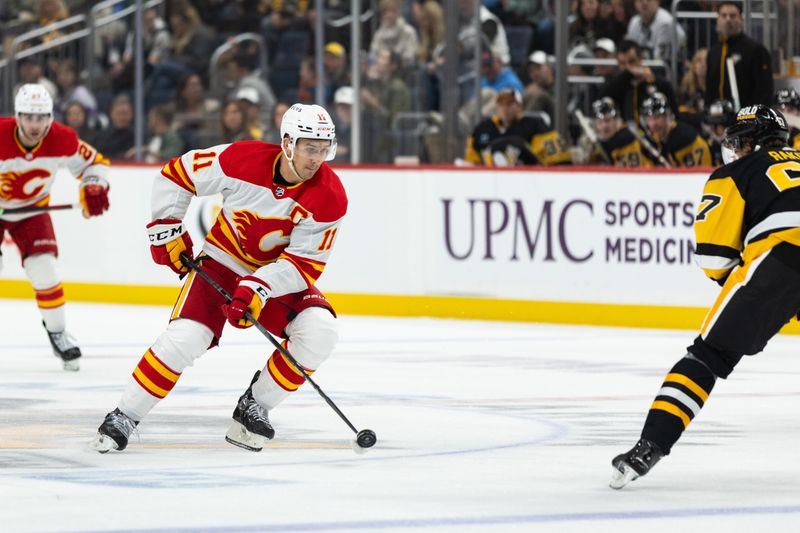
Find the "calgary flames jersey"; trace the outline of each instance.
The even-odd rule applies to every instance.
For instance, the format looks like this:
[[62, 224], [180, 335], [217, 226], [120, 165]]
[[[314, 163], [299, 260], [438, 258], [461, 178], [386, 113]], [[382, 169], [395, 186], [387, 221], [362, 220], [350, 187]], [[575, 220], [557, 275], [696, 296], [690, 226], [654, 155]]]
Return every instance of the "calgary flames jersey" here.
[[[59, 167], [66, 167], [72, 175], [80, 179], [84, 176], [95, 176], [106, 179], [109, 162], [90, 145], [80, 140], [74, 130], [57, 122], [53, 122], [48, 132], [36, 146], [27, 150], [19, 140], [15, 118], [0, 118], [0, 208], [7, 209], [31, 206], [45, 206], [49, 204], [52, 185]], [[7, 214], [0, 216], [4, 220], [16, 221], [39, 214], [27, 213], [25, 214]]]
[[172, 218], [183, 219], [192, 197], [223, 194], [222, 208], [213, 226], [207, 234], [203, 252], [242, 276], [253, 275], [264, 281], [270, 288], [274, 297], [302, 291], [314, 284], [324, 269], [347, 207], [345, 191], [337, 175], [324, 162], [310, 181], [294, 184], [284, 184], [279, 172], [282, 153], [280, 146], [259, 141], [243, 141], [189, 152], [166, 163], [154, 185], [152, 207], [154, 219]]
[[791, 149], [777, 150], [761, 149], [714, 171], [705, 186], [695, 219], [696, 249], [696, 262], [713, 280], [722, 281], [742, 260], [746, 265], [781, 242], [787, 242], [800, 246], [800, 172], [800, 152]]

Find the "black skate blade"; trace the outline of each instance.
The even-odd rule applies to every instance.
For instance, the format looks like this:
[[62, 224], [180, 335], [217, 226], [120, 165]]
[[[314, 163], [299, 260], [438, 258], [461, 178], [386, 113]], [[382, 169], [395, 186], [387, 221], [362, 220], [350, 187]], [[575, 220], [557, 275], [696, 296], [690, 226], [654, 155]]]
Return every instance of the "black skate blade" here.
[[237, 441], [225, 435], [225, 440], [229, 443], [240, 448], [255, 452], [259, 452], [264, 448], [260, 447], [254, 447], [246, 444], [242, 442]]

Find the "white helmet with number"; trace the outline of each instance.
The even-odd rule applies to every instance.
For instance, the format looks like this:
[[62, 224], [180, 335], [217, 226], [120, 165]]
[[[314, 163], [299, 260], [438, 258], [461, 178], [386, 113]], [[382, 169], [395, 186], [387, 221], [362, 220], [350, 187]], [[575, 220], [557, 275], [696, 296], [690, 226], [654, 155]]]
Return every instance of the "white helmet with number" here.
[[17, 92], [15, 99], [15, 114], [18, 119], [21, 113], [36, 114], [48, 114], [52, 116], [53, 112], [53, 101], [51, 96], [44, 86], [37, 84], [23, 84]]
[[[328, 112], [322, 107], [318, 105], [309, 105], [297, 103], [290, 107], [283, 116], [280, 129], [281, 139], [288, 137], [289, 141], [288, 149], [294, 151], [294, 146], [299, 138], [331, 141], [329, 152], [324, 160], [329, 161], [335, 159], [337, 143], [335, 135], [335, 126]], [[284, 148], [284, 153], [288, 160], [292, 159]]]

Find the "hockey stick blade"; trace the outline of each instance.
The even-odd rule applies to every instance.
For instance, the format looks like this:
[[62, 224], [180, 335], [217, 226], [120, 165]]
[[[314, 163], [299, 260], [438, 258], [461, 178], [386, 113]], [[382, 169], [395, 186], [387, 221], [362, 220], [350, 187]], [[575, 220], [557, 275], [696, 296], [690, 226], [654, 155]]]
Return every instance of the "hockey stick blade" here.
[[27, 206], [15, 208], [0, 209], [0, 215], [6, 215], [28, 213], [45, 212], [63, 210], [67, 210], [81, 207], [80, 204], [55, 204], [57, 205], [37, 206]]
[[[335, 412], [357, 436], [357, 444], [362, 448], [368, 448], [373, 446], [377, 440], [374, 431], [366, 430], [359, 431], [336, 405], [324, 392], [296, 360], [293, 355], [280, 344], [270, 332], [248, 312], [244, 312], [244, 318], [252, 323], [268, 340], [313, 387], [317, 392]], [[222, 296], [226, 299], [226, 303], [231, 302], [231, 295], [214, 280], [192, 259], [182, 253], [180, 257], [182, 263], [198, 275]], [[372, 435], [365, 439], [364, 435]]]

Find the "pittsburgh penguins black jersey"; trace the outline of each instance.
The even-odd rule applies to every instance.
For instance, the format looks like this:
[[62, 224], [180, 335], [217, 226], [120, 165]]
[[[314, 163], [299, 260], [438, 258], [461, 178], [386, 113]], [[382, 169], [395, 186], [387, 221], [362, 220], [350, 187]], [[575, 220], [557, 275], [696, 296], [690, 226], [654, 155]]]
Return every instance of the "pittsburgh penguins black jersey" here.
[[662, 154], [665, 159], [674, 167], [682, 167], [711, 166], [712, 160], [710, 149], [707, 143], [693, 127], [683, 122], [676, 121], [663, 144], [653, 139], [653, 144]]
[[613, 166], [620, 167], [645, 168], [652, 168], [654, 165], [652, 161], [643, 155], [643, 150], [640, 142], [628, 128], [622, 127], [611, 138], [606, 141], [601, 141], [601, 146], [610, 159]]
[[733, 268], [741, 263], [746, 265], [783, 241], [800, 247], [800, 152], [787, 148], [782, 150], [776, 149], [761, 149], [714, 171], [705, 186], [695, 219], [696, 251], [696, 261], [709, 277], [717, 281], [723, 281]]
[[511, 123], [508, 128], [503, 129], [499, 117], [494, 116], [479, 123], [467, 141], [465, 159], [470, 162], [488, 165], [500, 164], [495, 160], [498, 153], [506, 158], [506, 163], [512, 166], [518, 162], [522, 164], [541, 164], [545, 165], [570, 164], [571, 158], [565, 143], [559, 134], [538, 117], [525, 115]]

